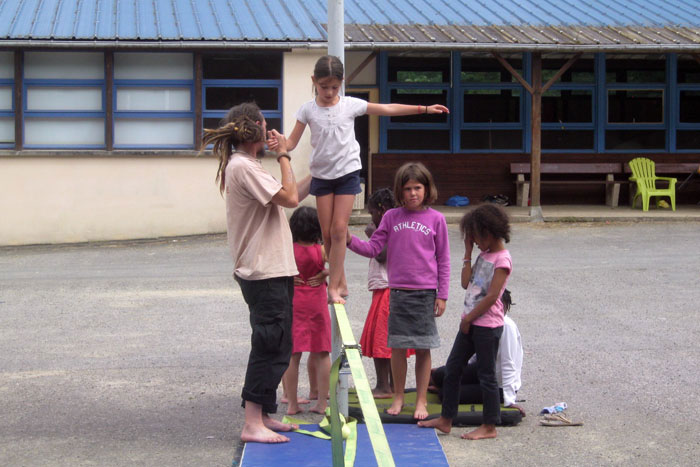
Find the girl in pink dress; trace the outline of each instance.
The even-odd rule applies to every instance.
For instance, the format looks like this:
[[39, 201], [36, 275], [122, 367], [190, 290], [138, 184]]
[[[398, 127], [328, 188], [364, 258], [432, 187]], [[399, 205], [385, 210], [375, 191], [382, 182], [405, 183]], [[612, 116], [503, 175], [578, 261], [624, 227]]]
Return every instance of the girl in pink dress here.
[[322, 236], [316, 209], [309, 207], [299, 207], [290, 218], [290, 224], [293, 240], [294, 254], [299, 275], [294, 278], [292, 337], [293, 346], [290, 364], [283, 377], [284, 386], [288, 402], [287, 414], [292, 415], [301, 412], [297, 393], [299, 368], [302, 352], [310, 352], [309, 364], [315, 367], [309, 369], [310, 378], [315, 374], [316, 382], [310, 382], [312, 388], [316, 388], [319, 395], [316, 405], [309, 410], [313, 412], [324, 414], [327, 405], [326, 398], [322, 396], [328, 393], [329, 387], [331, 339], [331, 326], [328, 305], [326, 278], [329, 274], [325, 267], [325, 256], [323, 248], [320, 243]]

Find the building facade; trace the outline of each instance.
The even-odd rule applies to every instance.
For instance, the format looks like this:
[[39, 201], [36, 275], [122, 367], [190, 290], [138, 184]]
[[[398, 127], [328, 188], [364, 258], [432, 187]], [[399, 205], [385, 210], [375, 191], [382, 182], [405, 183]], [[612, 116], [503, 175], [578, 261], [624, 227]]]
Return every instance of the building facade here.
[[[0, 8], [0, 138], [0, 245], [90, 241], [212, 233], [225, 231], [224, 204], [213, 181], [218, 163], [200, 144], [203, 128], [215, 127], [231, 105], [254, 99], [263, 110], [269, 126], [285, 132], [294, 126], [296, 109], [313, 97], [310, 77], [317, 58], [326, 53], [325, 4], [311, 1], [271, 2], [234, 1], [186, 2], [180, 0], [95, 2], [46, 1], [4, 2]], [[369, 191], [390, 184], [396, 167], [407, 160], [421, 160], [434, 172], [442, 201], [455, 193], [477, 199], [486, 194], [504, 193], [514, 198], [515, 188], [508, 164], [529, 161], [536, 151], [544, 162], [625, 162], [638, 155], [647, 155], [658, 162], [700, 162], [700, 26], [691, 13], [700, 2], [649, 1], [645, 12], [631, 9], [628, 1], [591, 2], [567, 10], [564, 0], [537, 0], [528, 12], [514, 2], [498, 0], [487, 9], [478, 2], [353, 1], [345, 1], [346, 93], [374, 101], [421, 105], [440, 103], [450, 108], [450, 115], [358, 119], [356, 130], [363, 149], [363, 172]], [[543, 193], [542, 203], [603, 203], [599, 190], [555, 188]], [[300, 176], [308, 172], [309, 132], [294, 153], [293, 166]], [[531, 92], [539, 81], [547, 87], [541, 95], [541, 112], [533, 116]], [[694, 187], [678, 195], [678, 202], [697, 202], [700, 190]]]

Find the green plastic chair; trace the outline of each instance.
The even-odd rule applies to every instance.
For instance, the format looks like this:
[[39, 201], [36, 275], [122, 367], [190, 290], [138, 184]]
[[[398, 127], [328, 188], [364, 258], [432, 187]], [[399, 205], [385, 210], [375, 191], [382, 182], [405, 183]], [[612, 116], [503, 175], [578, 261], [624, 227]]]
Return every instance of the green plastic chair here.
[[[664, 196], [668, 196], [671, 202], [672, 210], [675, 211], [675, 185], [678, 179], [669, 177], [660, 177], [655, 175], [655, 162], [647, 158], [639, 157], [630, 161], [629, 165], [633, 175], [629, 178], [630, 182], [636, 182], [637, 189], [632, 202], [632, 207], [634, 208], [638, 197], [641, 197], [643, 211], [648, 211], [649, 207], [649, 201], [651, 197], [656, 197], [656, 205], [658, 208], [658, 197]], [[668, 188], [657, 188], [656, 184], [657, 180], [668, 181]]]

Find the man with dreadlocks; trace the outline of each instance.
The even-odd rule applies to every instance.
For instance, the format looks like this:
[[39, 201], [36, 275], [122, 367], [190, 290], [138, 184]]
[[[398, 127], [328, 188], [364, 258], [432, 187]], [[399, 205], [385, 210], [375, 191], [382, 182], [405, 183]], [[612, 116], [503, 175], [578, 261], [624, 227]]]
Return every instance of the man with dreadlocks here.
[[[218, 129], [205, 130], [204, 145], [213, 144], [213, 152], [220, 159], [216, 178], [226, 202], [228, 243], [234, 264], [234, 277], [239, 284], [250, 312], [251, 336], [251, 347], [242, 394], [245, 422], [240, 439], [245, 442], [277, 443], [288, 442], [289, 438], [276, 432], [296, 429], [296, 425], [281, 423], [268, 415], [277, 411], [276, 392], [281, 379], [289, 364], [292, 349], [291, 330], [294, 283], [292, 278], [298, 274], [294, 257], [291, 232], [283, 208], [294, 208], [308, 192], [309, 178], [297, 184], [291, 167], [286, 138], [275, 130], [267, 132], [266, 122], [258, 106], [252, 103], [244, 103], [231, 108]], [[281, 171], [281, 183], [263, 168], [260, 158], [264, 153], [266, 137], [274, 140]]]

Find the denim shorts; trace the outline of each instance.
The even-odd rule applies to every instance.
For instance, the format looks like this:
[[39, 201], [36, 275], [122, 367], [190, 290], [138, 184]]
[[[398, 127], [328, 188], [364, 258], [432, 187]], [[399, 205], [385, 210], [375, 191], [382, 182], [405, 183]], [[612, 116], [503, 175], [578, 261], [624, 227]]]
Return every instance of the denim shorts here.
[[341, 195], [355, 195], [361, 193], [360, 178], [360, 169], [335, 179], [328, 180], [312, 177], [310, 188], [310, 194], [317, 196], [322, 196], [330, 194]]

